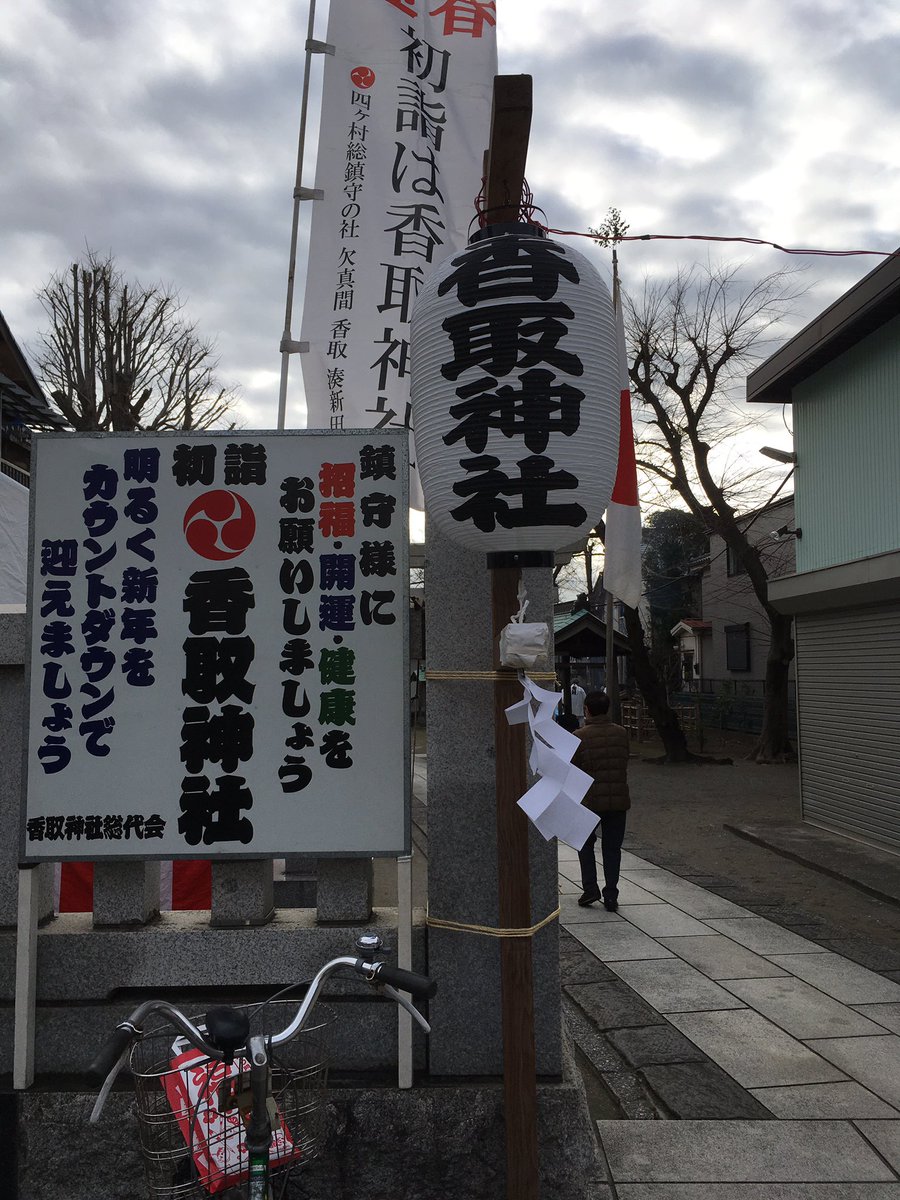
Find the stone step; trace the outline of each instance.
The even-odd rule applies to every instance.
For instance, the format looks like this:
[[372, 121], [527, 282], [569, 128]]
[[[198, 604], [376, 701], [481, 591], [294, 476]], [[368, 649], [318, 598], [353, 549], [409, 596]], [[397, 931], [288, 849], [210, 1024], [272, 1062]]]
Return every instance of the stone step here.
[[[597, 1126], [614, 1184], [710, 1183], [897, 1183], [900, 1164], [900, 1121], [864, 1122], [865, 1134], [850, 1121], [828, 1120], [687, 1120], [679, 1121], [598, 1121]], [[872, 1125], [878, 1125], [878, 1151], [873, 1147]]]

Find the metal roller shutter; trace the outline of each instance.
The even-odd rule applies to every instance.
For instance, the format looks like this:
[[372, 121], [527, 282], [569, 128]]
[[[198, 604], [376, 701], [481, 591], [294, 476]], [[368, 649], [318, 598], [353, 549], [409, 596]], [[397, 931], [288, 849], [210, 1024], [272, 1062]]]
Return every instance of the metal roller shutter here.
[[800, 615], [796, 618], [796, 636], [803, 817], [808, 821], [900, 852], [900, 605], [894, 602], [855, 609]]

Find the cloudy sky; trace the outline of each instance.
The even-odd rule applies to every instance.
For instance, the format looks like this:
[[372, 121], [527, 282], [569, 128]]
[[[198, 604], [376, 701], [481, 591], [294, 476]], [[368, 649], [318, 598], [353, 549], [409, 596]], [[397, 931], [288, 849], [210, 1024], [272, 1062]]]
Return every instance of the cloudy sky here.
[[[240, 385], [239, 423], [251, 429], [275, 424], [307, 7], [302, 0], [30, 0], [9, 7], [0, 26], [0, 114], [4, 151], [0, 187], [0, 308], [27, 351], [44, 323], [34, 293], [50, 274], [75, 260], [87, 245], [115, 255], [127, 275], [176, 285], [203, 334], [217, 338], [223, 380]], [[635, 233], [744, 235], [804, 246], [893, 250], [900, 242], [900, 170], [895, 153], [899, 101], [900, 6], [889, 0], [497, 0], [501, 72], [533, 74], [535, 109], [527, 177], [551, 226], [577, 231], [599, 223], [610, 206], [621, 208]], [[807, 294], [796, 321], [803, 323], [882, 260], [873, 258], [807, 259]], [[633, 243], [620, 252], [626, 286], [708, 256], [703, 243]], [[726, 252], [760, 275], [786, 262], [776, 252], [735, 247]], [[293, 372], [288, 424], [303, 424], [299, 368]], [[325, 1], [318, 4], [324, 37]]]

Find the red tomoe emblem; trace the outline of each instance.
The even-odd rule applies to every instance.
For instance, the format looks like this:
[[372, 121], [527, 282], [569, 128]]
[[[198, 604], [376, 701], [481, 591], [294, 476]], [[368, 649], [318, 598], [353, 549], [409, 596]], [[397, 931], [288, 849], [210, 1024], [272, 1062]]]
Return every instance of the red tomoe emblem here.
[[375, 73], [370, 67], [364, 66], [357, 66], [351, 73], [350, 77], [355, 86], [364, 89], [370, 88], [375, 83]]
[[225, 490], [216, 490], [199, 496], [191, 502], [185, 513], [183, 526], [187, 542], [195, 552], [205, 558], [213, 560], [225, 560], [237, 557], [250, 545], [255, 534], [256, 522], [252, 507], [245, 499], [236, 493]]

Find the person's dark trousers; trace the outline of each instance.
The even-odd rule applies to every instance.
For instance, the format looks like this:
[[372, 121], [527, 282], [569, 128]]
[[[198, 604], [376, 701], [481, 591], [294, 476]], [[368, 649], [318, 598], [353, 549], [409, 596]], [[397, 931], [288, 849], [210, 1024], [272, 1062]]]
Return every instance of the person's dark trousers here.
[[[603, 899], [617, 901], [621, 858], [621, 850], [624, 838], [627, 816], [627, 811], [616, 811], [604, 814], [600, 817], [599, 824], [601, 836], [601, 851], [605, 885], [602, 891]], [[579, 852], [579, 859], [584, 893], [589, 893], [599, 890], [595, 854], [596, 832], [595, 828]]]

